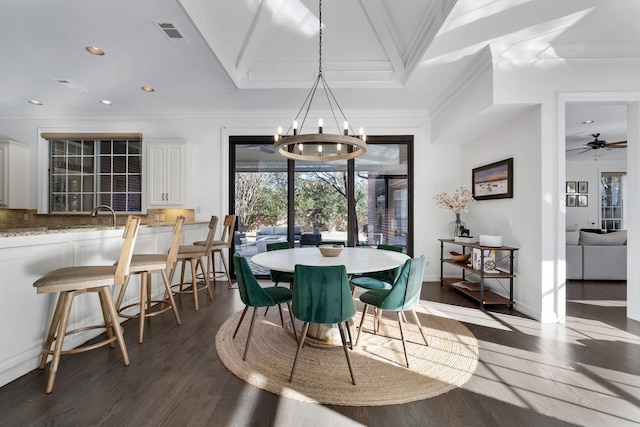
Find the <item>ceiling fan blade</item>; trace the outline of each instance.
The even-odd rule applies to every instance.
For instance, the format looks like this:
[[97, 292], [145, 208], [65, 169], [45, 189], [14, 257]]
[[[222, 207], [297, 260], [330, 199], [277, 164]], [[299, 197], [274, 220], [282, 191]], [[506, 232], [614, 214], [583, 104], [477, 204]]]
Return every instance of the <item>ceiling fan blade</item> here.
[[565, 152], [569, 152], [581, 150], [589, 150], [592, 148], [588, 147], [587, 148], [583, 147], [578, 147], [580, 148], [576, 148], [565, 150]]
[[617, 141], [619, 142], [614, 142], [606, 144], [606, 148], [626, 148], [627, 146], [627, 141]]

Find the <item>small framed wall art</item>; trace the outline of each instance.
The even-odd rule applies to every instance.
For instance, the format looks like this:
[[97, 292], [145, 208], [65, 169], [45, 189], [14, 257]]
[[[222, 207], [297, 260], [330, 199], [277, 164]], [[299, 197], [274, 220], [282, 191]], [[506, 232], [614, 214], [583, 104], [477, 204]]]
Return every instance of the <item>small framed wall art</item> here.
[[578, 181], [578, 188], [577, 192], [583, 194], [589, 193], [588, 192], [588, 182], [584, 181], [580, 181], [579, 183]]
[[588, 205], [588, 196], [586, 195], [578, 195], [577, 198], [577, 206], [580, 207], [587, 207]]
[[576, 195], [570, 194], [566, 196], [566, 206], [569, 207], [576, 207]]
[[576, 181], [567, 181], [566, 184], [566, 192], [569, 193], [576, 193], [577, 186]]

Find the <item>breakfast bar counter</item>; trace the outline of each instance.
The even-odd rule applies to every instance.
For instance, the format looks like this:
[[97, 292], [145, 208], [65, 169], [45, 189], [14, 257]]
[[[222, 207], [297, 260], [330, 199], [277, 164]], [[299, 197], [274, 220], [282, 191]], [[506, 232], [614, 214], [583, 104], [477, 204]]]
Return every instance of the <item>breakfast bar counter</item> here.
[[[117, 260], [121, 250], [123, 227], [80, 226], [64, 228], [46, 228], [40, 227], [0, 231], [0, 323], [4, 325], [0, 330], [0, 380], [0, 387], [38, 367], [43, 342], [56, 302], [56, 295], [38, 296], [32, 282], [49, 272], [62, 267], [88, 265], [111, 265]], [[134, 253], [161, 253], [166, 251], [171, 244], [173, 224], [140, 226]], [[101, 322], [101, 311], [94, 306], [95, 301], [79, 297], [70, 320], [69, 330]], [[206, 223], [185, 224], [183, 231], [183, 242], [191, 242], [203, 239], [207, 232]], [[75, 347], [98, 334], [95, 330], [88, 330], [68, 337], [64, 346]], [[129, 286], [125, 300], [136, 300], [139, 296], [139, 286]]]

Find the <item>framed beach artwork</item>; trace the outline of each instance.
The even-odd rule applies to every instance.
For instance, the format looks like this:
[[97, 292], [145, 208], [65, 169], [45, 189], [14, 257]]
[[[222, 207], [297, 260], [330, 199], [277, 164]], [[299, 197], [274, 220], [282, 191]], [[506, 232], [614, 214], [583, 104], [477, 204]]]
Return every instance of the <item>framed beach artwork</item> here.
[[484, 200], [506, 198], [513, 198], [513, 158], [500, 161], [476, 168], [472, 169], [472, 186], [473, 196], [475, 200]]

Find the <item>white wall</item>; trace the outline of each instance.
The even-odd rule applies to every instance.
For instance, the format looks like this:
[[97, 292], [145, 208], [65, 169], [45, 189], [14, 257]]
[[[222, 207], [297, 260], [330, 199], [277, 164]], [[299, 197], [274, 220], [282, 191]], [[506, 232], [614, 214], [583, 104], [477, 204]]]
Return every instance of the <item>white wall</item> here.
[[[539, 150], [540, 126], [540, 108], [531, 108], [530, 110], [485, 134], [477, 136], [475, 140], [464, 144], [462, 155], [462, 167], [466, 176], [465, 184], [471, 188], [471, 172], [474, 168], [513, 157], [514, 161], [514, 198], [476, 201], [472, 204], [470, 212], [463, 216], [474, 237], [483, 234], [503, 236], [503, 244], [520, 248], [515, 254], [515, 267], [514, 298], [517, 310], [534, 317], [539, 317], [540, 309], [540, 288], [534, 284], [540, 283], [540, 270], [536, 267], [541, 264], [539, 245], [540, 225], [539, 207], [540, 203], [540, 182], [534, 178], [540, 174], [541, 155]], [[489, 281], [489, 286], [504, 296], [508, 296], [497, 281]], [[508, 290], [508, 281], [503, 279], [500, 283]]]
[[627, 168], [626, 161], [594, 161], [592, 157], [588, 160], [580, 161], [566, 161], [566, 181], [583, 181], [588, 183], [588, 207], [566, 207], [566, 223], [567, 227], [575, 225], [579, 228], [600, 228], [599, 215], [599, 199], [600, 181], [599, 177], [601, 172], [626, 172]]

